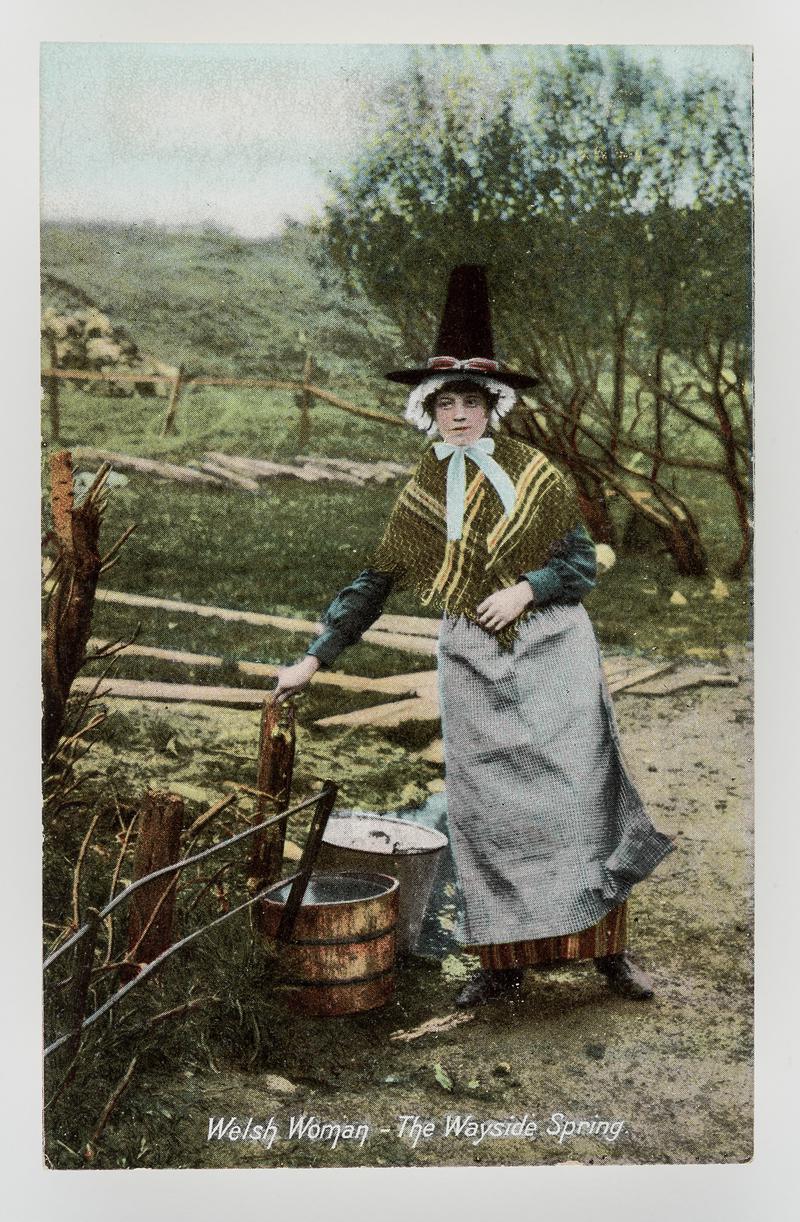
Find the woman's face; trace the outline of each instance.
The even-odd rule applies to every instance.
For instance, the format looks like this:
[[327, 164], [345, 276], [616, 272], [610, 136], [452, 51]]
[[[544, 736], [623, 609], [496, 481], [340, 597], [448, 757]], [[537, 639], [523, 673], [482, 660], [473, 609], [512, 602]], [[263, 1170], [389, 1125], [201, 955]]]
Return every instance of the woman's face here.
[[438, 392], [434, 400], [434, 409], [435, 421], [443, 440], [448, 443], [460, 446], [469, 446], [483, 436], [489, 420], [489, 404], [483, 392], [479, 388], [472, 390], [452, 391], [445, 389]]

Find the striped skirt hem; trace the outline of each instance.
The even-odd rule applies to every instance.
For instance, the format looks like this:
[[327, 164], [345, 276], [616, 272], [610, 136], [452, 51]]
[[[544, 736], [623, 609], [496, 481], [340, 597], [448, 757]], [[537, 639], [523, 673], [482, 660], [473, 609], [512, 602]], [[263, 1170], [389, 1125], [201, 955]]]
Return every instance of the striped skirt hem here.
[[553, 965], [564, 962], [583, 960], [621, 953], [627, 947], [627, 902], [623, 902], [590, 927], [577, 933], [507, 943], [483, 945], [468, 945], [463, 948], [466, 952], [478, 955], [483, 968], [496, 970]]

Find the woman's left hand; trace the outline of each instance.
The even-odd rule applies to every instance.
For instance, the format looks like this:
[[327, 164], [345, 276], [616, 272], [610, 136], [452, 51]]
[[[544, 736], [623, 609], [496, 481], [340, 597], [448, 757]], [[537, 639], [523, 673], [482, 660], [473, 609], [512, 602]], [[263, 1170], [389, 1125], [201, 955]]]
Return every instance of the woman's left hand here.
[[504, 628], [521, 614], [534, 600], [533, 589], [526, 579], [513, 586], [494, 593], [481, 602], [476, 609], [479, 623], [486, 631], [497, 632]]

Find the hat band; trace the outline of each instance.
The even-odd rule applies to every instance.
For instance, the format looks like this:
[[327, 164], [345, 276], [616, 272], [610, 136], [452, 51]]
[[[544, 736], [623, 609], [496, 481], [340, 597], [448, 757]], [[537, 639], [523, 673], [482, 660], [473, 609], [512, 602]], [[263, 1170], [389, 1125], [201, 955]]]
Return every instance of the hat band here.
[[487, 358], [475, 357], [462, 360], [449, 356], [435, 356], [427, 360], [427, 368], [436, 370], [453, 369], [461, 369], [482, 372], [500, 372], [500, 362]]

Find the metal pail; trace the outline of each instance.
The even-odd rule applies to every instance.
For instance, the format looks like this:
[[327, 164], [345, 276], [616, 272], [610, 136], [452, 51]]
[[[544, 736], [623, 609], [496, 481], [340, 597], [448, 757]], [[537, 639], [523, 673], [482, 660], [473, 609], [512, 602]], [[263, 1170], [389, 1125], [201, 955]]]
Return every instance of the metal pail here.
[[367, 870], [378, 869], [397, 878], [400, 882], [397, 950], [399, 954], [411, 953], [416, 946], [425, 910], [432, 890], [441, 853], [448, 843], [446, 835], [408, 820], [353, 812], [345, 812], [330, 816], [316, 862], [322, 869]]

